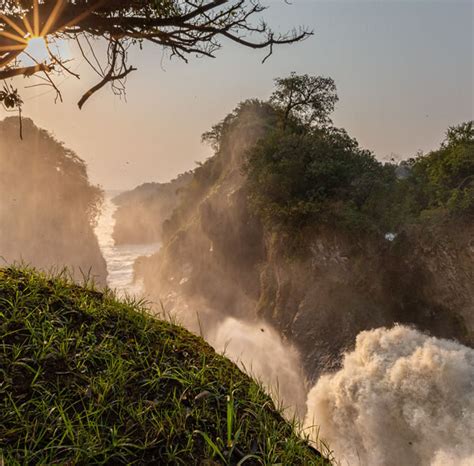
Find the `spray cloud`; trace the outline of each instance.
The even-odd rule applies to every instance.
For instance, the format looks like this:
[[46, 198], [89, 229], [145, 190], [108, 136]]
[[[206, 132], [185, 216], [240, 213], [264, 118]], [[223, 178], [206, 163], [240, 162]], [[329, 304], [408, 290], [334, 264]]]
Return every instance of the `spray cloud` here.
[[344, 355], [342, 369], [336, 373], [322, 376], [308, 394], [307, 411], [305, 426], [315, 434], [314, 423], [320, 426], [319, 436], [329, 444], [342, 464], [373, 466], [419, 465], [424, 466], [452, 466], [474, 464], [474, 447], [472, 443], [472, 435], [474, 431], [474, 350], [455, 342], [431, 337], [404, 326], [396, 326], [390, 329], [382, 328], [362, 332], [358, 335], [354, 351]]

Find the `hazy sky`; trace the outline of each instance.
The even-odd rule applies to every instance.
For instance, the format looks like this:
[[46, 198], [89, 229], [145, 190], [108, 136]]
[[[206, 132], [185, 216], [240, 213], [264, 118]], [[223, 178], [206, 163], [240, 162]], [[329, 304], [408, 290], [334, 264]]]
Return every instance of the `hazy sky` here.
[[[93, 97], [80, 112], [75, 105], [82, 92], [98, 80], [77, 62], [73, 69], [83, 72], [81, 82], [69, 77], [61, 85], [66, 102], [54, 104], [54, 93], [44, 94], [44, 87], [25, 91], [24, 114], [52, 133], [87, 161], [91, 180], [109, 189], [131, 188], [145, 181], [166, 181], [210, 155], [210, 149], [200, 143], [200, 135], [232, 110], [239, 101], [253, 97], [265, 99], [272, 93], [273, 78], [292, 72], [331, 76], [336, 82], [340, 99], [334, 118], [335, 124], [346, 128], [364, 147], [373, 150], [380, 159], [395, 154], [405, 157], [437, 147], [447, 126], [474, 118], [474, 9], [472, 1], [396, 1], [380, 0], [376, 2], [295, 0], [289, 5], [282, 0], [264, 0], [270, 7], [265, 16], [274, 29], [283, 31], [302, 24], [314, 30], [315, 35], [303, 43], [277, 48], [272, 58], [262, 65], [264, 53], [225, 43], [216, 59], [191, 59], [188, 65], [177, 60], [169, 61], [157, 46], [131, 52], [129, 62], [140, 70], [130, 75], [127, 85], [127, 103], [121, 100], [105, 89]], [[15, 82], [21, 88], [25, 80]]]

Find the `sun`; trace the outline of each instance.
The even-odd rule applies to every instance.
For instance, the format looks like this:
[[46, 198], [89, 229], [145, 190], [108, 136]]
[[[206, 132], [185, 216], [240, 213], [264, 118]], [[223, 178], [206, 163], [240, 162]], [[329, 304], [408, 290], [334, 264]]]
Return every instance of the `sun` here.
[[40, 37], [32, 37], [28, 39], [27, 45], [23, 52], [25, 54], [32, 60], [35, 62], [40, 63], [47, 61], [49, 58], [49, 54], [46, 42], [44, 37], [38, 36]]
[[0, 29], [0, 68], [7, 66], [16, 59], [19, 55], [23, 54], [21, 61], [26, 57], [33, 61], [42, 61], [52, 57], [48, 47], [57, 40], [48, 41], [48, 37], [68, 28], [73, 27], [101, 6], [107, 0], [98, 0], [91, 2], [91, 5], [79, 14], [65, 21], [61, 16], [69, 0], [56, 0], [51, 10], [43, 10], [44, 2], [40, 3], [40, 0], [26, 0], [30, 5], [26, 14], [17, 21], [0, 12], [0, 19], [5, 25], [4, 29]]
[[40, 56], [34, 57], [42, 60], [45, 58], [44, 53], [48, 49], [44, 38], [54, 29], [62, 11], [66, 4], [66, 0], [56, 0], [55, 5], [46, 17], [41, 17], [40, 12], [40, 6], [38, 0], [32, 0], [32, 8], [26, 15], [22, 17], [20, 22], [15, 21], [4, 14], [0, 12], [0, 17], [8, 27], [10, 29], [0, 30], [0, 36], [6, 43], [0, 45], [0, 54], [10, 54], [0, 62], [0, 66], [4, 66], [22, 52], [32, 55], [40, 51]]

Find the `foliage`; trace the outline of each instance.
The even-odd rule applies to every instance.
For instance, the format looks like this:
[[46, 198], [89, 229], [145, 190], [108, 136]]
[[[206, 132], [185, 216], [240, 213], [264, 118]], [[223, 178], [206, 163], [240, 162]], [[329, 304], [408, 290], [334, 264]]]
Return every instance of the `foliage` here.
[[172, 324], [154, 319], [137, 303], [117, 301], [110, 291], [99, 293], [89, 286], [83, 288], [72, 284], [63, 277], [48, 277], [29, 270], [10, 268], [0, 271], [0, 377], [0, 452], [1, 462], [7, 464], [98, 464], [255, 465], [268, 464], [319, 465], [328, 464], [282, 417], [262, 389], [228, 360], [218, 355], [203, 340]]
[[202, 142], [209, 144], [214, 149], [217, 154], [220, 152], [221, 148], [225, 146], [231, 133], [236, 126], [243, 123], [249, 127], [258, 122], [264, 121], [269, 128], [276, 123], [277, 116], [275, 110], [269, 103], [263, 102], [257, 99], [248, 99], [238, 104], [236, 108], [221, 121], [215, 125], [201, 136]]
[[10, 117], [0, 122], [0, 224], [8, 227], [2, 228], [0, 236], [0, 255], [9, 262], [22, 259], [38, 267], [48, 268], [56, 264], [66, 264], [77, 269], [81, 268], [86, 271], [93, 266], [95, 273], [105, 272], [105, 267], [93, 229], [102, 203], [103, 195], [101, 189], [90, 184], [85, 162], [45, 130], [36, 127], [30, 119], [23, 119], [24, 137], [21, 141], [18, 136], [19, 124], [18, 118]]
[[[225, 174], [235, 168], [236, 162], [232, 160], [233, 135], [238, 128], [246, 135], [246, 141], [238, 141], [244, 143], [251, 139], [252, 134], [271, 129], [276, 124], [277, 115], [272, 106], [257, 99], [250, 99], [238, 104], [236, 108], [222, 120], [202, 135], [202, 141], [210, 145], [214, 149], [215, 154], [203, 162], [198, 162], [196, 167], [193, 171], [193, 176], [189, 184], [183, 188], [180, 205], [174, 211], [170, 219], [166, 220], [163, 225], [163, 232], [165, 237], [169, 237], [179, 229], [196, 206], [220, 179]], [[237, 169], [240, 173], [240, 165]]]
[[407, 162], [411, 170], [411, 176], [406, 180], [405, 185], [408, 195], [416, 199], [416, 206], [420, 213], [426, 216], [437, 214], [447, 214], [451, 216], [465, 215], [474, 216], [474, 135], [473, 122], [471, 121], [447, 129], [446, 137], [440, 148], [425, 155], [421, 154]]
[[275, 79], [276, 88], [270, 98], [270, 101], [276, 109], [280, 110], [283, 120], [283, 126], [286, 127], [289, 121], [296, 121], [309, 129], [313, 125], [325, 126], [331, 123], [329, 115], [333, 112], [338, 99], [335, 83], [331, 78], [318, 76], [298, 75], [294, 72], [288, 77]]
[[[441, 221], [455, 216], [469, 219], [474, 212], [474, 123], [469, 122], [449, 128], [439, 150], [402, 162], [399, 167], [392, 164], [382, 164], [368, 151], [360, 149], [356, 141], [348, 136], [345, 130], [331, 127], [329, 116], [337, 99], [333, 82], [328, 78], [298, 76], [293, 73], [290, 77], [276, 80], [277, 88], [271, 99], [276, 111], [284, 115], [285, 123], [280, 127], [271, 122], [272, 128], [249, 153], [245, 168], [250, 205], [269, 227], [280, 226], [295, 232], [303, 227], [324, 223], [351, 229], [379, 232], [398, 231], [408, 224], [436, 218]], [[399, 176], [401, 169], [407, 176]]]
[[474, 142], [474, 121], [469, 121], [460, 124], [456, 126], [452, 126], [448, 128], [445, 139], [442, 144], [443, 148], [455, 146], [461, 144], [469, 144]]
[[17, 89], [15, 89], [11, 86], [4, 84], [3, 88], [0, 92], [0, 103], [2, 103], [7, 110], [16, 108], [20, 108], [23, 102], [18, 93]]
[[[231, 151], [230, 139], [236, 127], [248, 127], [248, 135], [257, 126], [263, 129], [256, 145], [249, 150], [244, 165], [249, 202], [254, 213], [262, 219], [268, 228], [284, 228], [293, 234], [305, 227], [327, 224], [347, 229], [382, 234], [399, 231], [408, 225], [436, 218], [442, 221], [454, 217], [471, 218], [474, 204], [474, 123], [468, 122], [448, 129], [446, 137], [439, 150], [404, 161], [398, 165], [379, 162], [372, 153], [359, 147], [357, 142], [344, 131], [330, 125], [330, 113], [338, 99], [332, 79], [292, 73], [288, 78], [275, 79], [277, 87], [269, 102], [250, 100], [243, 102], [223, 120], [204, 133], [202, 139], [214, 148], [215, 155], [197, 168], [187, 198], [173, 216], [171, 223], [180, 224], [179, 215], [188, 206], [194, 206], [221, 176]], [[284, 125], [279, 124], [283, 117]]]
[[344, 130], [333, 128], [329, 129], [319, 129], [303, 135], [286, 131], [276, 130], [263, 140], [251, 151], [245, 168], [249, 190], [249, 200], [257, 214], [261, 216], [268, 225], [279, 225], [287, 227], [298, 228], [313, 223], [341, 223], [354, 227], [369, 228], [383, 222], [383, 211], [384, 195], [395, 179], [393, 167], [383, 165], [375, 159], [371, 153], [359, 148], [356, 141], [348, 136]]

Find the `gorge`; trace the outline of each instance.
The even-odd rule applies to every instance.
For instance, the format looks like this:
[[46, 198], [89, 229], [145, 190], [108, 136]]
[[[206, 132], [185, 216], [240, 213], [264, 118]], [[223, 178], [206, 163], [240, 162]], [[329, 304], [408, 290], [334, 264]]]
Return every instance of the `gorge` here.
[[[21, 165], [21, 150], [2, 151], [10, 156], [1, 167], [11, 167], [2, 173], [2, 224], [17, 225], [1, 236], [2, 251], [8, 251], [7, 262], [22, 260], [44, 270], [60, 263], [70, 267], [76, 280], [85, 279], [79, 272], [86, 269], [102, 286], [105, 282], [120, 295], [145, 299], [154, 315], [181, 324], [200, 336], [262, 383], [290, 420], [295, 416], [320, 449], [325, 441], [340, 464], [387, 465], [409, 464], [432, 465], [470, 465], [474, 457], [467, 433], [473, 430], [474, 331], [473, 308], [474, 250], [471, 213], [443, 220], [446, 209], [434, 212], [429, 219], [401, 223], [391, 229], [378, 229], [380, 220], [364, 216], [362, 226], [327, 221], [322, 214], [293, 231], [286, 225], [271, 225], [255, 211], [248, 169], [249, 153], [265, 139], [274, 121], [270, 108], [252, 100], [240, 106], [221, 126], [215, 157], [169, 183], [143, 185], [130, 193], [103, 193], [89, 184], [82, 160], [26, 120], [26, 144], [37, 144], [40, 157], [21, 190], [13, 168]], [[43, 196], [35, 197], [30, 215], [14, 220], [11, 202], [32, 203], [27, 190], [37, 183]], [[11, 140], [17, 127], [11, 119], [2, 123], [2, 141], [12, 147], [20, 144]], [[393, 166], [394, 177], [387, 176], [385, 183], [404, 183]], [[54, 230], [55, 244], [48, 250], [45, 240]], [[23, 251], [15, 256], [13, 244]], [[350, 213], [358, 216], [363, 205]], [[341, 209], [341, 200], [330, 207]], [[416, 174], [416, 163], [408, 171]], [[390, 213], [398, 206], [392, 202]]]
[[[269, 228], [251, 209], [247, 176], [243, 169], [248, 152], [268, 130], [268, 109], [253, 101], [238, 108], [222, 131], [216, 155], [197, 168], [186, 189], [179, 187], [181, 202], [162, 226], [162, 245], [158, 253], [136, 259], [135, 278], [143, 282], [145, 294], [161, 317], [171, 318], [200, 335], [263, 382], [267, 389], [287, 408], [288, 415], [297, 414], [307, 427], [315, 424], [343, 464], [389, 465], [404, 464], [470, 464], [474, 458], [466, 434], [474, 428], [472, 399], [474, 368], [474, 325], [473, 312], [474, 246], [470, 213], [448, 222], [436, 220], [406, 222], [393, 234], [387, 231], [355, 230], [321, 221], [306, 226], [296, 242], [284, 228]], [[447, 409], [438, 431], [424, 427], [436, 423], [436, 412], [443, 405]], [[404, 388], [402, 379], [407, 376], [414, 386]], [[389, 419], [385, 416], [400, 409], [400, 415]]]

